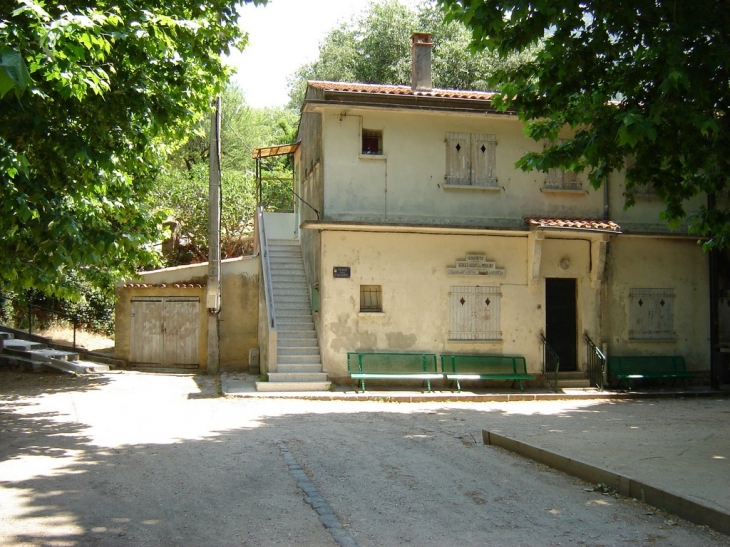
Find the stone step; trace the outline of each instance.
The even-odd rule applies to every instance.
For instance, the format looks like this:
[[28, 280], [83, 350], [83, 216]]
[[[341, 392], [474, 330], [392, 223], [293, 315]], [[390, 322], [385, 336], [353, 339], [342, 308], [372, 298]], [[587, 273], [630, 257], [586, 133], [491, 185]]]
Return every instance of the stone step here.
[[303, 314], [295, 311], [281, 310], [277, 310], [275, 314], [277, 324], [295, 325], [299, 324], [306, 325], [314, 325], [311, 314]]
[[304, 312], [311, 313], [310, 310], [309, 302], [302, 298], [300, 298], [295, 301], [286, 300], [284, 301], [274, 301], [275, 309], [280, 310], [299, 310]]
[[278, 328], [278, 341], [280, 342], [283, 340], [305, 340], [313, 339], [316, 341], [317, 338], [315, 329], [313, 327], [310, 329], [298, 329], [292, 328], [284, 329]]
[[309, 308], [309, 299], [307, 295], [302, 293], [303, 294], [292, 294], [274, 295], [274, 306], [288, 306], [292, 307], [301, 306], [305, 308]]
[[298, 348], [305, 349], [314, 348], [318, 349], [317, 339], [316, 336], [311, 336], [308, 338], [283, 338], [279, 337], [278, 342], [278, 352], [285, 348]]
[[34, 350], [43, 349], [47, 348], [47, 345], [42, 343], [18, 339], [6, 339], [2, 341], [2, 346], [5, 350], [24, 351], [29, 351]]
[[315, 356], [319, 357], [319, 351], [318, 347], [314, 346], [305, 347], [299, 346], [283, 346], [279, 345], [277, 350], [277, 354], [279, 357], [284, 356]]
[[65, 351], [48, 348], [43, 348], [41, 349], [31, 350], [27, 352], [30, 358], [37, 361], [43, 361], [49, 359], [54, 359], [69, 362], [79, 360], [79, 354]]
[[325, 382], [256, 382], [256, 390], [260, 392], [326, 392], [330, 390], [331, 384], [328, 380]]
[[273, 286], [272, 295], [275, 300], [281, 297], [290, 298], [308, 298], [309, 294], [309, 290], [306, 283], [300, 283], [296, 285], [284, 284], [274, 287]]
[[321, 359], [318, 353], [315, 355], [277, 355], [277, 360], [279, 364], [300, 365], [317, 365], [321, 368]]
[[277, 373], [321, 373], [322, 371], [321, 363], [319, 364], [297, 364], [281, 363], [281, 362], [277, 364]]
[[557, 387], [560, 389], [565, 388], [591, 388], [590, 381], [587, 379], [562, 379], [558, 381]]
[[[303, 322], [299, 321], [295, 322], [279, 322], [277, 319], [277, 330], [281, 336], [281, 334], [287, 332], [309, 332], [316, 333], [313, 321], [309, 318], [308, 322]], [[292, 336], [288, 337], [292, 339]], [[293, 337], [299, 337], [298, 335]]]
[[327, 381], [327, 374], [323, 372], [268, 372], [269, 383], [298, 382], [322, 382]]

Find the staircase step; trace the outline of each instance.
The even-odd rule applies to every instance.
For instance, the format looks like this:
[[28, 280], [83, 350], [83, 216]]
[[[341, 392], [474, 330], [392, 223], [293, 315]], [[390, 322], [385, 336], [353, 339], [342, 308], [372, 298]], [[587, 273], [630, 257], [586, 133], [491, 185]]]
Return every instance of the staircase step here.
[[315, 346], [304, 347], [300, 346], [279, 346], [277, 352], [278, 357], [285, 356], [308, 356], [306, 357], [315, 356], [319, 357], [319, 349]]
[[28, 352], [30, 358], [37, 361], [44, 361], [48, 359], [54, 359], [67, 362], [78, 361], [79, 357], [79, 354], [65, 351], [46, 348], [41, 348], [43, 349], [32, 350]]
[[559, 380], [557, 386], [559, 388], [587, 388], [591, 387], [589, 379], [576, 379], [572, 380], [566, 379], [564, 380]]
[[305, 373], [309, 374], [314, 373], [322, 373], [321, 364], [289, 364], [280, 362], [277, 366], [277, 373]]
[[327, 374], [323, 372], [269, 372], [268, 377], [270, 383], [295, 382], [325, 382], [327, 379]]
[[319, 355], [277, 355], [277, 359], [278, 363], [284, 364], [299, 365], [318, 365], [321, 371], [321, 359]]
[[24, 351], [28, 351], [42, 349], [48, 347], [42, 343], [18, 339], [7, 339], [2, 341], [2, 346], [5, 350]]
[[277, 342], [279, 352], [286, 348], [301, 349], [307, 349], [311, 348], [318, 351], [317, 336], [312, 336], [308, 338], [281, 338], [280, 336]]
[[327, 381], [328, 382], [256, 382], [256, 390], [260, 392], [325, 392], [330, 391], [331, 383]]
[[310, 329], [284, 329], [278, 328], [278, 341], [280, 342], [283, 340], [292, 340], [317, 339], [316, 332], [314, 328]]

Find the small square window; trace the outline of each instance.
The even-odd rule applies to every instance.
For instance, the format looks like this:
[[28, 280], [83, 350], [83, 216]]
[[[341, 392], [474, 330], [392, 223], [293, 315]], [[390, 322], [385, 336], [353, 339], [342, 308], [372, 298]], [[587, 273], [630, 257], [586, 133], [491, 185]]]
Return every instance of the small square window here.
[[382, 131], [376, 130], [372, 130], [362, 129], [362, 155], [383, 155], [382, 138]]
[[382, 286], [378, 285], [360, 285], [360, 312], [383, 312], [382, 303]]

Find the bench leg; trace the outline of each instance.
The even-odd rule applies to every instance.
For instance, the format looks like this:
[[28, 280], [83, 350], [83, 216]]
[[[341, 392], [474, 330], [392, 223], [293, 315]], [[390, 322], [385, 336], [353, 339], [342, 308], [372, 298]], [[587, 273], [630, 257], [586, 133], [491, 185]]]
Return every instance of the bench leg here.
[[428, 392], [430, 392], [432, 391], [431, 386], [430, 378], [426, 380]]
[[364, 379], [360, 379], [359, 381], [362, 392], [365, 392], [365, 383]]

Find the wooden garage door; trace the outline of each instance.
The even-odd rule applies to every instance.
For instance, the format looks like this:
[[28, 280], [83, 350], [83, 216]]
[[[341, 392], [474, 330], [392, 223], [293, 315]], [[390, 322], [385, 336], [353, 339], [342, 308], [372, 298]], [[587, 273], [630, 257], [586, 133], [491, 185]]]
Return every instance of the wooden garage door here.
[[153, 366], [177, 367], [196, 367], [200, 364], [198, 359], [200, 303], [198, 297], [140, 297], [132, 299], [132, 319], [131, 324], [132, 332], [131, 363], [142, 364]]

